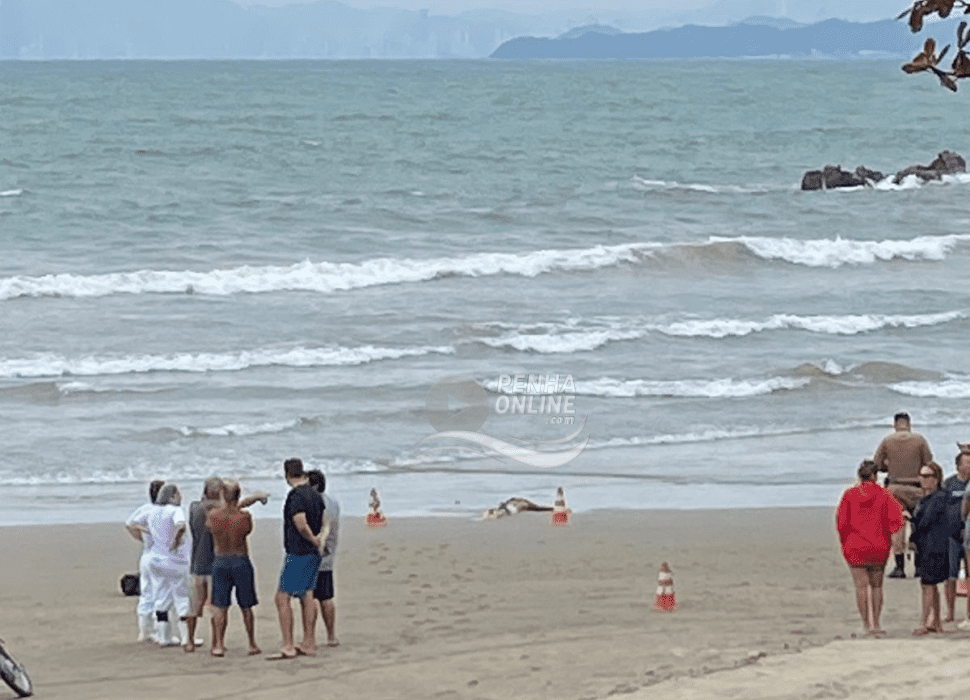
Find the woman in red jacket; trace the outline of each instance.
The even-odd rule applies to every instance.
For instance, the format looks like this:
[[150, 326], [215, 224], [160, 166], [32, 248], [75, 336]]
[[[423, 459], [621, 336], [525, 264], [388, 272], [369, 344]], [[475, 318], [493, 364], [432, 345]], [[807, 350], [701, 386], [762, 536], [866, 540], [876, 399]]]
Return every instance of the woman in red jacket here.
[[856, 590], [857, 605], [864, 624], [869, 634], [883, 634], [879, 621], [883, 600], [883, 579], [884, 569], [889, 556], [891, 535], [903, 527], [902, 511], [896, 499], [885, 489], [876, 483], [877, 466], [872, 460], [864, 460], [858, 470], [860, 482], [844, 493], [837, 511], [837, 527], [844, 557], [849, 566]]

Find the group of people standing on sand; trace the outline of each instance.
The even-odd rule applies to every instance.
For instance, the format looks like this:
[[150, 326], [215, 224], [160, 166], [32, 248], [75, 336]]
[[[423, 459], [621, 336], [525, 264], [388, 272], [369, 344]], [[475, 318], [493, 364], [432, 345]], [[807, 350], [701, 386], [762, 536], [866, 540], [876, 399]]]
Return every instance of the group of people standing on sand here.
[[[163, 646], [182, 646], [187, 653], [205, 642], [196, 638], [197, 626], [208, 600], [212, 609], [211, 656], [220, 657], [226, 654], [225, 637], [232, 590], [240, 609], [248, 639], [248, 655], [262, 653], [256, 642], [253, 607], [258, 604], [255, 570], [248, 554], [248, 538], [253, 530], [253, 518], [248, 508], [259, 501], [265, 505], [270, 495], [258, 491], [242, 499], [239, 481], [211, 477], [205, 481], [201, 500], [190, 503], [187, 519], [181, 507], [182, 496], [176, 484], [155, 480], [149, 486], [149, 501], [135, 510], [125, 523], [130, 534], [144, 545], [139, 564], [138, 641], [154, 641]], [[336, 646], [333, 568], [339, 529], [339, 503], [326, 492], [326, 476], [318, 470], [305, 471], [301, 459], [286, 459], [283, 472], [290, 488], [284, 506], [284, 560], [275, 601], [282, 633], [282, 651], [265, 658], [274, 660], [316, 655], [315, 629], [318, 610], [325, 624], [328, 646]], [[303, 638], [299, 645], [294, 644], [291, 598], [300, 598]]]
[[[945, 479], [942, 468], [934, 459], [926, 439], [913, 430], [907, 412], [894, 415], [894, 431], [881, 441], [872, 459], [863, 460], [858, 470], [859, 481], [844, 493], [837, 510], [836, 522], [843, 553], [854, 581], [858, 611], [869, 634], [881, 635], [880, 617], [883, 601], [883, 575], [890, 553], [894, 554], [895, 566], [888, 578], [905, 579], [905, 554], [908, 547], [915, 547], [915, 576], [920, 579], [922, 608], [920, 624], [912, 633], [917, 636], [944, 632], [943, 624], [955, 620], [957, 583], [963, 562], [970, 559], [970, 529], [965, 526], [970, 510], [970, 445], [958, 444], [959, 450], [955, 458], [956, 473]], [[947, 616], [941, 617], [940, 584], [944, 585]], [[957, 626], [970, 631], [970, 599], [968, 595], [967, 619]], [[886, 473], [886, 486], [879, 485], [878, 474]], [[905, 524], [910, 524], [910, 542], [906, 543]]]

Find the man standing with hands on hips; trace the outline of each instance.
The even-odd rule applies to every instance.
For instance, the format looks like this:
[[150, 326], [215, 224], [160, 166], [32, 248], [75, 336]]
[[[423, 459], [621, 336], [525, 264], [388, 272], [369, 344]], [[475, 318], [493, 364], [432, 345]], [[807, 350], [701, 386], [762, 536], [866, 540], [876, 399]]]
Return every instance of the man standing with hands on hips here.
[[[873, 458], [880, 472], [888, 472], [889, 479], [887, 486], [890, 492], [899, 502], [904, 511], [912, 514], [918, 502], [923, 496], [923, 490], [919, 483], [919, 473], [922, 466], [930, 463], [933, 457], [928, 444], [924, 437], [911, 429], [911, 423], [909, 413], [901, 412], [894, 415], [894, 432], [885, 437], [878, 446]], [[888, 578], [905, 578], [904, 566], [905, 544], [904, 528], [892, 536], [892, 552], [895, 556], [896, 567], [888, 574]]]
[[[316, 607], [313, 594], [321, 557], [321, 544], [319, 536], [323, 522], [324, 504], [322, 497], [309, 483], [301, 459], [294, 458], [284, 461], [284, 475], [291, 489], [284, 504], [284, 540], [285, 558], [275, 599], [282, 635], [282, 651], [266, 658], [270, 660], [291, 659], [300, 655], [315, 656], [317, 647], [315, 639]], [[290, 600], [293, 596], [300, 599], [303, 625], [303, 640], [299, 646], [294, 645], [293, 632], [293, 613]]]

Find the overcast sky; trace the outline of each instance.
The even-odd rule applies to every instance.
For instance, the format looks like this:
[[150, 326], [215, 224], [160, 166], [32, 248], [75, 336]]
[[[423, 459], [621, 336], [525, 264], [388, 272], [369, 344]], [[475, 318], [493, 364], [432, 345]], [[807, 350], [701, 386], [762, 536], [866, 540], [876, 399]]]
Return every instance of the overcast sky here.
[[[751, 6], [754, 15], [759, 13], [789, 16], [802, 19], [817, 19], [821, 16], [838, 16], [844, 19], [863, 21], [894, 17], [911, 4], [911, 0], [806, 0], [423, 0], [338, 0], [344, 4], [359, 8], [390, 7], [414, 10], [427, 9], [436, 14], [456, 14], [464, 10], [494, 8], [523, 13], [537, 13], [573, 9], [583, 9], [606, 18], [613, 12], [627, 14], [634, 12], [672, 14], [719, 4]], [[234, 0], [242, 5], [260, 4], [274, 7], [301, 2], [311, 2], [315, 0]], [[777, 11], [778, 7], [784, 8], [782, 12]]]

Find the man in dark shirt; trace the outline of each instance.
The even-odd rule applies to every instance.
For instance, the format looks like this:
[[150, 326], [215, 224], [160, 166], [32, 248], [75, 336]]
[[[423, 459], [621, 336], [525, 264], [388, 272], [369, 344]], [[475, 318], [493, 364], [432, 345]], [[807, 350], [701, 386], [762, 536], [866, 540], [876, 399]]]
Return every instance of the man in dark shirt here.
[[[283, 642], [281, 652], [266, 658], [275, 660], [293, 658], [299, 655], [315, 656], [317, 647], [315, 640], [316, 607], [313, 596], [320, 560], [321, 543], [319, 536], [323, 521], [324, 504], [321, 495], [310, 486], [301, 459], [292, 458], [283, 463], [285, 478], [291, 489], [284, 505], [284, 548], [286, 553], [275, 601], [279, 617]], [[301, 600], [303, 627], [303, 639], [298, 648], [293, 642], [293, 615], [290, 600], [291, 596]]]
[[[957, 472], [944, 480], [941, 488], [947, 493], [947, 507], [954, 535], [949, 544], [949, 576], [944, 585], [944, 592], [947, 608], [947, 615], [943, 621], [952, 622], [955, 618], [956, 586], [960, 571], [960, 565], [964, 558], [964, 552], [962, 534], [959, 527], [962, 521], [961, 506], [970, 478], [970, 456], [961, 452], [957, 454], [955, 461]], [[960, 539], [956, 539], [956, 535], [960, 535]]]

